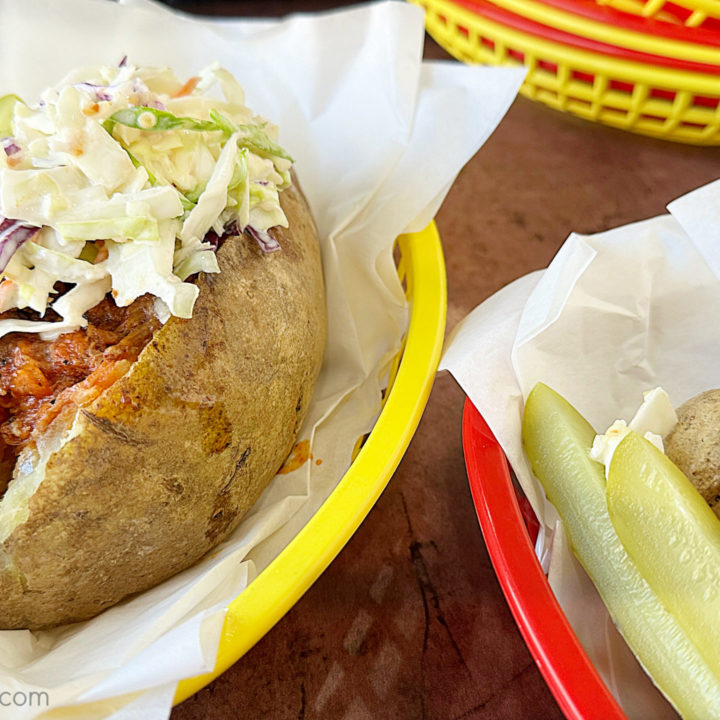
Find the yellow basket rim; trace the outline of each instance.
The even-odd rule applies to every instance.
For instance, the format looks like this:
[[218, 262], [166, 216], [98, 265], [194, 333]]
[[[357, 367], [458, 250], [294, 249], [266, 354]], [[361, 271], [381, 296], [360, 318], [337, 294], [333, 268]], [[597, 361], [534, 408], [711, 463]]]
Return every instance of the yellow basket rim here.
[[479, 15], [450, 0], [408, 0], [414, 4], [433, 9], [436, 13], [441, 14], [449, 8], [458, 16], [463, 18], [463, 25], [478, 31], [482, 26], [490, 28], [505, 45], [520, 44], [550, 63], [570, 65], [575, 70], [590, 72], [599, 75], [612, 75], [613, 79], [617, 79], [633, 83], [640, 82], [657, 88], [672, 90], [681, 89], [710, 97], [717, 97], [720, 90], [720, 78], [702, 73], [676, 68], [663, 68], [635, 61], [624, 60], [587, 50], [574, 48], [563, 44], [524, 32]]
[[527, 74], [520, 93], [557, 110], [617, 128], [666, 140], [703, 145], [720, 145], [720, 83], [716, 77], [708, 74], [623, 60], [595, 52], [575, 48], [513, 28], [474, 12], [454, 0], [409, 0], [426, 9], [426, 25], [428, 32], [438, 43], [459, 60], [473, 64], [510, 65], [527, 67]]
[[[679, 24], [689, 27], [699, 27], [708, 17], [715, 19], [720, 18], [720, 7], [716, 0], [671, 0], [672, 4], [682, 7], [692, 14], [683, 22], [678, 20]], [[658, 17], [665, 12], [664, 8], [669, 0], [652, 0], [633, 2], [629, 0], [603, 0], [602, 4], [606, 4], [628, 12], [649, 18]]]
[[535, 22], [585, 38], [627, 49], [670, 58], [701, 63], [709, 65], [720, 65], [720, 47], [714, 47], [690, 41], [683, 41], [635, 31], [600, 22], [535, 0], [488, 0], [493, 4]]
[[240, 658], [278, 622], [320, 575], [345, 545], [377, 500], [399, 463], [414, 433], [427, 402], [440, 359], [444, 336], [447, 302], [445, 268], [440, 238], [435, 222], [422, 231], [401, 235], [398, 239], [413, 287], [410, 318], [403, 355], [395, 379], [376, 423], [356, 458], [329, 497], [290, 543], [248, 586], [230, 605], [225, 619], [215, 668], [212, 672], [180, 681], [173, 701], [177, 705], [211, 682]]
[[665, 0], [661, 0], [661, 6], [653, 8], [652, 4], [647, 3], [642, 0], [596, 0], [598, 5], [611, 7], [621, 12], [643, 18], [659, 20], [680, 27], [687, 24], [684, 23], [673, 14], [663, 9]]

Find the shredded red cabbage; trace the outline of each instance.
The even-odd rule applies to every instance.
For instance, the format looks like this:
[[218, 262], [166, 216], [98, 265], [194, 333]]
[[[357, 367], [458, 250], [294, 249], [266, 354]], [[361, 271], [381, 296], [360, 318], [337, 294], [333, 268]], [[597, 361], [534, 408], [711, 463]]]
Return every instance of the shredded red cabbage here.
[[75, 83], [73, 87], [82, 88], [93, 92], [95, 101], [97, 102], [108, 101], [112, 100], [112, 95], [108, 92], [111, 86], [103, 86], [87, 82]]
[[233, 222], [224, 228], [222, 235], [218, 235], [213, 229], [209, 230], [204, 239], [207, 242], [212, 246], [214, 251], [217, 252], [225, 241], [228, 238], [239, 234], [236, 223]]
[[6, 218], [2, 218], [0, 225], [0, 271], [4, 270], [15, 252], [21, 245], [36, 234], [40, 228], [24, 224], [20, 221]]
[[216, 252], [218, 251], [227, 238], [239, 235], [246, 231], [250, 236], [254, 238], [263, 251], [269, 253], [275, 252], [282, 249], [279, 242], [266, 231], [258, 230], [248, 225], [241, 231], [238, 227], [237, 223], [233, 222], [224, 228], [222, 235], [218, 235], [214, 230], [210, 230], [205, 236], [204, 240], [210, 244]]
[[245, 227], [244, 231], [254, 238], [262, 250], [267, 253], [277, 252], [281, 249], [279, 242], [266, 231], [259, 230], [249, 225]]
[[3, 149], [5, 153], [8, 157], [17, 153], [22, 149], [15, 143], [13, 138], [9, 137], [4, 137], [1, 142]]

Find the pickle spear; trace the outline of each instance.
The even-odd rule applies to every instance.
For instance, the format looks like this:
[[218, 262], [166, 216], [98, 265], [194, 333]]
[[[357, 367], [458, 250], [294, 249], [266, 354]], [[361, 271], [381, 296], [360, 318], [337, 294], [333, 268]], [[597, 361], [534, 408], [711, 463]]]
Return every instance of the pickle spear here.
[[562, 519], [573, 550], [597, 588], [614, 622], [630, 647], [655, 684], [684, 718], [720, 718], [720, 681], [674, 616], [667, 610], [631, 559], [617, 535], [608, 514], [604, 470], [602, 465], [590, 459], [589, 452], [596, 433], [588, 422], [563, 398], [544, 384], [538, 382], [527, 398], [523, 420], [523, 442], [533, 470]]
[[660, 599], [678, 620], [716, 675], [720, 676], [720, 536], [720, 521], [681, 470], [671, 462], [667, 456], [638, 434], [631, 432], [619, 444], [610, 463], [607, 486], [607, 499], [610, 516], [617, 533], [630, 556]]

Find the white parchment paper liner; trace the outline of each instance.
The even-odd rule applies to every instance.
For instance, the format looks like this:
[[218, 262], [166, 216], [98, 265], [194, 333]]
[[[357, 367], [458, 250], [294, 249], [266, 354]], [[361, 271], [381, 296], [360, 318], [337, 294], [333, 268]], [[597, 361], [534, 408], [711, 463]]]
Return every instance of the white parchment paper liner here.
[[[86, 623], [37, 634], [24, 631], [0, 632], [0, 718], [26, 719], [52, 708], [47, 717], [96, 718], [160, 718], [168, 716], [177, 680], [212, 669], [226, 606], [286, 544], [329, 494], [346, 469], [355, 440], [372, 426], [379, 410], [380, 391], [389, 358], [395, 354], [407, 321], [407, 308], [392, 260], [393, 239], [405, 229], [421, 229], [434, 215], [457, 173], [493, 130], [517, 94], [523, 71], [473, 68], [453, 63], [422, 63], [423, 13], [402, 1], [378, 3], [320, 16], [296, 16], [284, 21], [204, 21], [179, 15], [145, 0], [130, 0], [122, 6], [100, 0], [14, 0], [0, 4], [0, 93], [15, 92], [31, 102], [43, 88], [80, 64], [117, 63], [126, 53], [134, 64], [170, 65], [187, 78], [215, 59], [233, 72], [245, 88], [248, 105], [280, 126], [281, 142], [295, 156], [298, 175], [320, 228], [327, 285], [330, 333], [324, 366], [302, 437], [312, 441], [312, 453], [322, 464], [308, 463], [274, 481], [228, 543], [192, 569]], [[78, 701], [87, 705], [61, 709]]]
[[720, 183], [714, 182], [672, 202], [666, 215], [589, 236], [571, 234], [547, 269], [522, 277], [483, 303], [458, 325], [447, 345], [440, 367], [449, 369], [487, 421], [505, 451], [518, 478], [544, 528], [537, 547], [555, 594], [589, 655], [630, 718], [663, 718], [676, 716], [642, 672], [612, 624], [597, 593], [569, 549], [561, 531], [551, 535], [558, 517], [530, 470], [521, 445], [521, 421], [524, 397], [538, 380], [558, 390], [601, 432], [616, 418], [630, 419], [642, 400], [642, 392], [661, 384], [676, 406], [705, 389], [720, 386], [720, 333], [718, 329], [720, 292]]

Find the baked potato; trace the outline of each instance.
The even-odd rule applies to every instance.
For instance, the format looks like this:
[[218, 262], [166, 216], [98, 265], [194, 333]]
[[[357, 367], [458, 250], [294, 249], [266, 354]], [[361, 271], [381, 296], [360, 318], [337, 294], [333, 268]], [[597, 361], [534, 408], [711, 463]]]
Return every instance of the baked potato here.
[[[294, 177], [289, 174], [278, 201], [286, 222], [266, 230], [236, 223], [214, 240], [219, 272], [198, 272], [181, 284], [198, 288], [190, 317], [162, 316], [148, 293], [123, 303], [131, 308], [146, 307], [129, 335], [140, 333], [135, 353], [117, 350], [123, 340], [103, 350], [93, 372], [74, 384], [19, 406], [32, 409], [30, 428], [20, 439], [11, 439], [18, 417], [4, 418], [3, 439], [16, 444], [10, 483], [0, 502], [0, 628], [41, 628], [90, 618], [129, 595], [140, 592], [190, 566], [230, 534], [283, 463], [297, 439], [321, 365], [326, 331], [325, 298], [317, 231], [307, 203]], [[85, 326], [48, 337], [44, 356], [57, 360], [58, 345], [75, 333], [110, 333], [106, 326], [86, 322], [98, 306], [85, 312]], [[28, 333], [13, 332], [1, 339], [12, 344], [5, 357], [17, 358]], [[28, 363], [19, 364], [3, 392], [9, 404], [15, 382], [27, 375]], [[20, 323], [43, 320], [17, 306], [3, 316]], [[121, 239], [98, 241], [101, 250], [121, 243]], [[88, 263], [91, 270], [105, 263], [101, 254]], [[38, 403], [45, 409], [40, 417], [32, 414]], [[176, 259], [181, 240], [175, 239]]]
[[710, 389], [688, 400], [677, 411], [678, 421], [675, 427], [664, 439], [665, 452], [690, 480], [716, 514], [720, 518], [720, 389]]

